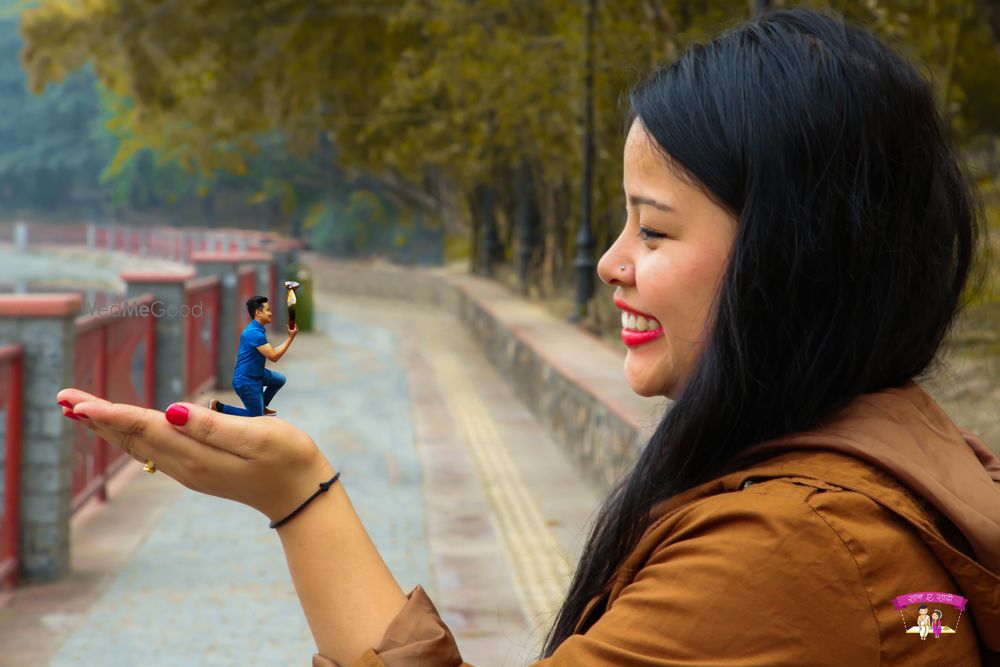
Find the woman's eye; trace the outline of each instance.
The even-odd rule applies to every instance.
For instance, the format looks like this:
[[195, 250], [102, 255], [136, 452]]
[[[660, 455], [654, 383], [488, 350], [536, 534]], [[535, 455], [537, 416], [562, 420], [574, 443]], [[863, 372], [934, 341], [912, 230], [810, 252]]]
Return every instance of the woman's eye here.
[[641, 240], [646, 242], [660, 239], [667, 238], [667, 235], [650, 229], [640, 225], [638, 236]]

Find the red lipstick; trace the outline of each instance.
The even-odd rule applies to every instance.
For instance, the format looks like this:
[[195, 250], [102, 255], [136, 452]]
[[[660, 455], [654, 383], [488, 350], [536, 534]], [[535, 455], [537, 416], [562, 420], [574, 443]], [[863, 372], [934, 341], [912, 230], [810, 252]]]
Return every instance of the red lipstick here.
[[[623, 327], [621, 331], [621, 338], [624, 344], [631, 348], [645, 344], [663, 336], [664, 332], [664, 328], [661, 324], [657, 329], [642, 331], [638, 331]], [[638, 310], [630, 306], [617, 296], [614, 300], [615, 305], [624, 312], [653, 321], [659, 321], [652, 315]]]
[[651, 314], [640, 311], [630, 306], [619, 297], [615, 296], [614, 299], [614, 305], [621, 310], [634, 314], [638, 316], [642, 316], [648, 319], [655, 319], [653, 315]]
[[627, 329], [621, 329], [621, 338], [624, 344], [629, 347], [636, 347], [652, 341], [662, 336], [664, 332], [663, 326], [655, 330], [639, 332]]

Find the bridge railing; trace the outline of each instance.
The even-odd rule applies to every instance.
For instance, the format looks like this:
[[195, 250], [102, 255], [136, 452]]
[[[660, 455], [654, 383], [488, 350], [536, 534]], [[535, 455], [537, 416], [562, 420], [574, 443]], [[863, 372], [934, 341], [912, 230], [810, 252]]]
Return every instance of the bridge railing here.
[[14, 586], [17, 582], [19, 563], [19, 532], [22, 442], [21, 438], [23, 377], [23, 348], [17, 344], [10, 344], [0, 347], [0, 432], [4, 467], [3, 486], [3, 513], [0, 517], [0, 585]]
[[193, 397], [215, 386], [216, 380], [216, 360], [218, 352], [218, 319], [220, 315], [220, 302], [221, 290], [219, 278], [215, 275], [189, 281], [185, 286], [185, 303], [188, 309], [185, 336], [187, 372], [187, 394]]
[[[154, 398], [155, 364], [155, 320], [152, 308], [154, 296], [147, 296], [113, 305], [108, 313], [81, 317], [76, 320], [75, 363], [74, 381], [76, 387], [112, 401], [152, 407]], [[72, 472], [72, 512], [76, 511], [93, 496], [105, 502], [108, 478], [130, 459], [122, 450], [110, 446], [89, 429], [77, 427], [74, 436], [74, 456]]]

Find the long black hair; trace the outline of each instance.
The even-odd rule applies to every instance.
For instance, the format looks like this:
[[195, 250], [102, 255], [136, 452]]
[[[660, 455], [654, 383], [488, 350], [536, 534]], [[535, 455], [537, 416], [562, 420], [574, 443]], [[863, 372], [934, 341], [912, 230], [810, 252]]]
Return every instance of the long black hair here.
[[614, 572], [640, 538], [654, 504], [739, 466], [739, 454], [753, 444], [813, 426], [827, 413], [860, 394], [897, 386], [923, 373], [930, 366], [959, 306], [975, 251], [981, 215], [947, 139], [927, 83], [917, 71], [872, 34], [829, 15], [798, 9], [769, 13], [690, 50], [636, 88], [631, 95], [633, 114], [663, 151], [665, 162], [699, 185], [708, 196], [739, 218], [729, 265], [717, 296], [711, 332], [690, 378], [658, 426], [629, 476], [616, 487], [600, 512], [566, 599], [542, 651], [546, 657], [570, 636], [588, 601], [603, 592]]

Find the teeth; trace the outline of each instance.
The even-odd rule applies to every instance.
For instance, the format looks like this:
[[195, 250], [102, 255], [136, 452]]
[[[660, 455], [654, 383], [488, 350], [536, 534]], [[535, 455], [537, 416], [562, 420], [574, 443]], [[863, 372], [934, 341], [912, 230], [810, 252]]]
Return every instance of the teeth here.
[[657, 320], [622, 311], [621, 318], [622, 328], [639, 332], [652, 331], [659, 329], [661, 325]]

